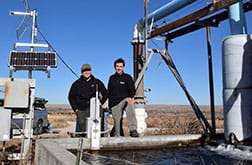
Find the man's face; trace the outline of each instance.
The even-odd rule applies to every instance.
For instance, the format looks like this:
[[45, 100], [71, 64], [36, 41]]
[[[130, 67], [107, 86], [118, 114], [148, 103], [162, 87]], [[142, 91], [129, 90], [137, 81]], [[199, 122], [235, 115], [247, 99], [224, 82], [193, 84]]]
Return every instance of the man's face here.
[[122, 74], [124, 70], [124, 68], [123, 63], [116, 63], [116, 65], [115, 69], [118, 74]]
[[92, 73], [91, 70], [87, 70], [82, 73], [82, 74], [85, 78], [89, 78], [90, 77]]

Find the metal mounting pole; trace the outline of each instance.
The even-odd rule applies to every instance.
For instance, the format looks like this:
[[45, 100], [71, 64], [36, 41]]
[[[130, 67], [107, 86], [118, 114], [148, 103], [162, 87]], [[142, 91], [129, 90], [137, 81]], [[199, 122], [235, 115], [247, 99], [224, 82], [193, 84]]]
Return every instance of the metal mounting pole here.
[[[36, 22], [36, 18], [37, 14], [36, 10], [32, 10], [34, 11], [31, 11], [32, 19], [32, 24], [31, 39], [31, 44], [34, 44], [36, 39], [37, 33]], [[28, 74], [28, 78], [30, 78], [31, 80], [32, 76], [32, 69], [29, 69]], [[31, 50], [32, 53], [34, 51], [34, 47], [32, 45], [30, 50]]]
[[34, 80], [30, 82], [29, 87], [29, 93], [30, 91], [29, 99], [29, 112], [28, 114], [24, 114], [24, 120], [25, 124], [24, 131], [24, 135], [23, 139], [24, 141], [21, 148], [23, 149], [21, 153], [22, 158], [26, 160], [26, 164], [31, 164], [31, 160], [32, 146], [33, 126], [34, 110], [34, 104], [33, 106], [35, 99], [35, 82]]
[[[22, 143], [22, 147], [21, 154], [22, 158], [26, 160], [26, 164], [31, 164], [31, 153], [32, 147], [33, 123], [34, 113], [34, 109], [33, 105], [35, 97], [35, 89], [34, 87], [30, 87], [30, 98], [29, 113], [28, 115], [24, 114], [24, 118], [23, 119], [25, 126], [25, 131]], [[32, 19], [32, 23], [31, 40], [31, 44], [34, 44], [37, 35], [36, 22], [36, 18], [37, 14], [36, 10], [32, 10], [34, 11], [31, 11]], [[32, 79], [32, 67], [28, 72], [28, 78], [31, 79]], [[32, 45], [30, 51], [32, 52], [34, 51], [34, 47]]]
[[239, 34], [247, 34], [247, 29], [245, 16], [243, 8], [243, 3], [244, 2], [240, 1], [234, 4], [229, 7], [229, 18], [230, 30], [232, 35]]
[[[134, 72], [134, 81], [138, 81], [137, 80], [142, 69], [145, 63], [147, 62], [148, 56], [145, 57], [145, 61], [143, 61], [142, 57], [143, 53], [143, 49], [144, 41], [142, 40], [136, 39], [132, 41], [133, 48], [133, 52]], [[144, 103], [144, 76], [141, 76], [141, 78], [138, 83], [136, 87], [135, 86], [136, 90], [135, 97], [134, 97], [136, 102], [140, 103]]]
[[209, 84], [210, 100], [211, 113], [212, 129], [212, 133], [215, 134], [216, 134], [216, 130], [215, 115], [215, 110], [214, 93], [214, 86], [213, 77], [212, 60], [212, 53], [211, 38], [211, 34], [210, 27], [208, 26], [206, 27], [207, 39], [207, 43], [208, 59], [208, 63], [209, 79]]
[[145, 40], [144, 38], [145, 42], [145, 58], [148, 54], [148, 1], [150, 0], [144, 0], [144, 8], [145, 22]]
[[[31, 39], [31, 43], [34, 44], [36, 39], [37, 33], [36, 22], [36, 18], [37, 14], [36, 10], [33, 10], [32, 13], [32, 20], [33, 18], [32, 22], [32, 26]], [[31, 49], [32, 53], [34, 50], [34, 49], [32, 46]]]

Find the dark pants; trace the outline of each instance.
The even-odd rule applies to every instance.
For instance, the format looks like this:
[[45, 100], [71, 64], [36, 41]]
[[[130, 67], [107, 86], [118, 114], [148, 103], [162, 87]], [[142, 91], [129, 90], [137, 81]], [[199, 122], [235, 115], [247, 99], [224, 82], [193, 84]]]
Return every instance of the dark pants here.
[[77, 113], [77, 121], [76, 128], [76, 132], [86, 132], [86, 122], [87, 118], [91, 115], [90, 114], [89, 108], [84, 109], [86, 110], [79, 110]]
[[[90, 108], [86, 108], [85, 110], [80, 110], [77, 112], [76, 123], [76, 127], [75, 132], [86, 132], [86, 128], [87, 124], [86, 124], [88, 116], [89, 118], [90, 116]], [[101, 125], [101, 131], [105, 130], [104, 129], [104, 112], [102, 108], [100, 108]]]

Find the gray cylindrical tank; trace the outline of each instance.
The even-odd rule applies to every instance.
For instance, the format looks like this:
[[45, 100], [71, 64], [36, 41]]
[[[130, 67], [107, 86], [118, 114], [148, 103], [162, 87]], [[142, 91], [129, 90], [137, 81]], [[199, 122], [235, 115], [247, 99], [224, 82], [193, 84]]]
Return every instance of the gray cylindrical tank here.
[[223, 53], [222, 55], [223, 69], [223, 94], [224, 116], [224, 126], [225, 136], [226, 140], [230, 141], [230, 135], [233, 134], [235, 135], [238, 141], [242, 141], [252, 137], [252, 35], [234, 35], [224, 38], [223, 43], [222, 49]]

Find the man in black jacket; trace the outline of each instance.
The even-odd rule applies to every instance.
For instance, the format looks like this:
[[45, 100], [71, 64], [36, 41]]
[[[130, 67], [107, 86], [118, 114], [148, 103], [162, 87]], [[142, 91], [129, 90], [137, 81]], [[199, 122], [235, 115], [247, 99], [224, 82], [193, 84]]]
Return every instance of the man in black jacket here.
[[[77, 126], [76, 132], [85, 132], [86, 130], [86, 118], [90, 116], [90, 100], [91, 98], [96, 96], [96, 91], [98, 88], [99, 96], [101, 95], [102, 97], [100, 102], [102, 104], [106, 101], [108, 97], [108, 93], [103, 83], [92, 75], [91, 66], [88, 64], [83, 64], [81, 68], [81, 72], [82, 74], [80, 78], [73, 83], [70, 89], [68, 97], [71, 106], [74, 111], [77, 115], [77, 121], [76, 128]], [[102, 112], [101, 115], [103, 114]], [[103, 120], [103, 115], [102, 118]]]
[[123, 115], [123, 111], [125, 110], [127, 115], [129, 131], [130, 131], [130, 136], [134, 137], [138, 137], [138, 134], [136, 130], [137, 128], [137, 123], [134, 108], [134, 100], [133, 98], [135, 94], [135, 90], [134, 83], [132, 77], [128, 74], [124, 73], [124, 71], [125, 63], [123, 59], [119, 58], [114, 63], [114, 67], [116, 71], [116, 73], [110, 76], [108, 85], [109, 97], [109, 107], [111, 110], [114, 122], [115, 132], [115, 136], [120, 136], [121, 118], [122, 120]]

